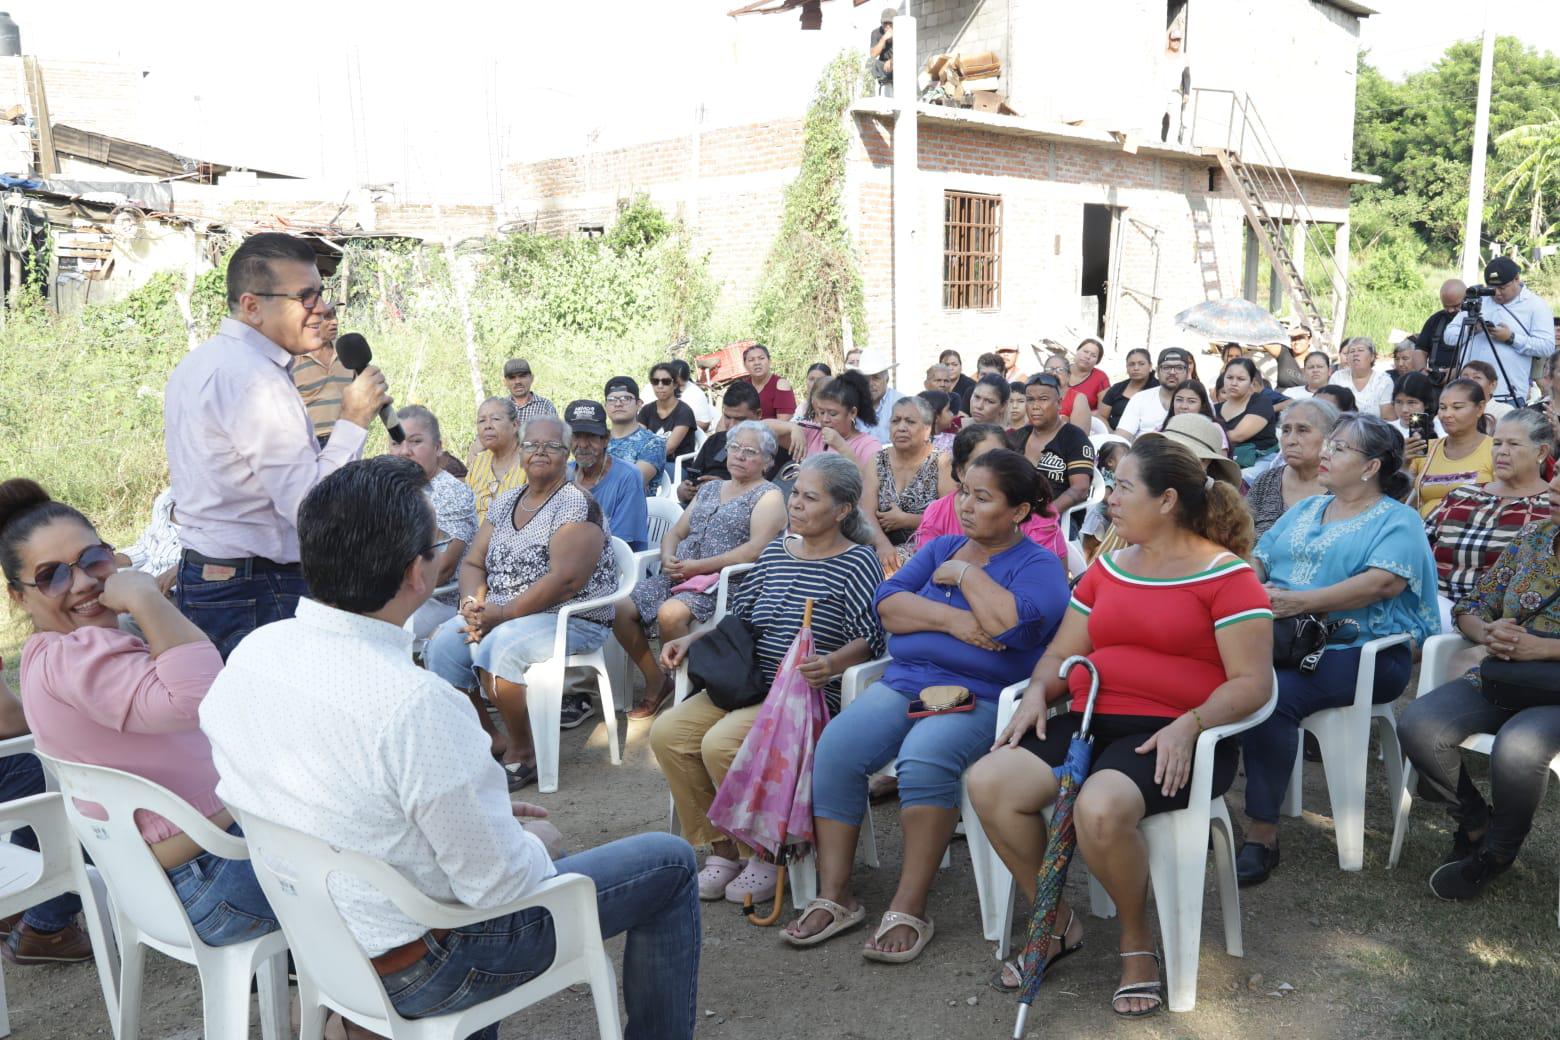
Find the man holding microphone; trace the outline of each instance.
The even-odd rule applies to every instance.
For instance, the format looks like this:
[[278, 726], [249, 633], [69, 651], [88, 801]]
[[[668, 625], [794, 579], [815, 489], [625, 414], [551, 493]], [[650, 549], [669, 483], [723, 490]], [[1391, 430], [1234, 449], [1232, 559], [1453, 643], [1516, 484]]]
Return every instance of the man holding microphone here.
[[181, 611], [211, 639], [225, 659], [243, 637], [261, 625], [293, 616], [299, 598], [308, 592], [299, 568], [298, 506], [318, 481], [361, 454], [369, 421], [391, 400], [383, 373], [369, 365], [342, 389], [340, 413], [322, 450], [290, 374], [293, 360], [321, 349], [321, 327], [329, 307], [312, 248], [305, 240], [281, 233], [263, 233], [248, 238], [231, 257], [226, 278], [229, 313], [214, 337], [188, 354], [169, 377], [164, 396], [165, 444], [180, 521], [182, 550], [176, 600]]
[[[1459, 367], [1477, 359], [1492, 364], [1498, 373], [1496, 397], [1518, 408], [1526, 404], [1531, 376], [1532, 358], [1548, 358], [1556, 350], [1552, 311], [1542, 299], [1524, 287], [1517, 263], [1509, 257], [1498, 256], [1485, 267], [1485, 283], [1493, 291], [1482, 305], [1482, 324], [1473, 331], [1464, 356], [1455, 360]], [[1446, 325], [1443, 337], [1445, 345], [1456, 346], [1470, 315], [1461, 310]]]

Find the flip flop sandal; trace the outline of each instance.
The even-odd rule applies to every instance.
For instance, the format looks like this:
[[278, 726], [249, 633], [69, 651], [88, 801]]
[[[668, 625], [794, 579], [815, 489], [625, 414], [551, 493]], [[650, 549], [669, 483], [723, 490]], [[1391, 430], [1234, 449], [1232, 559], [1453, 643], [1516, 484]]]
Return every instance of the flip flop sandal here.
[[888, 911], [882, 917], [878, 928], [872, 939], [874, 945], [897, 926], [907, 926], [916, 932], [916, 942], [908, 949], [895, 952], [886, 952], [869, 945], [863, 948], [864, 958], [882, 963], [896, 964], [909, 963], [919, 956], [933, 936], [935, 929], [934, 923], [929, 919], [923, 919], [897, 911]]
[[830, 914], [831, 920], [823, 929], [809, 936], [798, 937], [785, 930], [780, 933], [783, 940], [794, 947], [801, 948], [815, 946], [864, 923], [866, 915], [865, 907], [860, 905], [851, 911], [839, 903], [823, 898], [815, 898], [809, 902], [797, 920], [803, 920], [814, 911], [821, 910]]
[[748, 861], [741, 873], [727, 884], [724, 890], [724, 897], [727, 902], [743, 905], [746, 897], [751, 896], [754, 904], [768, 902], [774, 895], [779, 869], [773, 864], [766, 863], [755, 857]]
[[[1070, 910], [1070, 915], [1061, 935], [1054, 934], [1050, 937], [1062, 945], [1046, 964], [1044, 974], [1048, 975], [1061, 961], [1081, 950], [1085, 944], [1083, 939], [1070, 946], [1066, 945], [1065, 933], [1070, 930], [1076, 918], [1075, 911]], [[1006, 974], [1011, 970], [1014, 976], [1022, 978], [1023, 972], [1020, 957], [1013, 957], [1001, 962], [1001, 966], [989, 981], [990, 986], [1000, 992], [1009, 993], [1017, 992], [1022, 988], [1021, 984], [1009, 985], [1006, 981]]]
[[[1143, 1018], [1158, 1013], [1163, 1007], [1163, 982], [1157, 978], [1152, 981], [1124, 985], [1116, 990], [1110, 1001], [1111, 1010], [1119, 1017], [1128, 1018]], [[1121, 1011], [1116, 1008], [1116, 1002], [1124, 998], [1131, 998], [1154, 1001], [1153, 1005], [1146, 1009], [1134, 1011]], [[1143, 956], [1152, 957], [1158, 965], [1159, 955], [1152, 951], [1133, 951], [1119, 954], [1121, 958]]]
[[711, 854], [707, 859], [698, 876], [699, 898], [704, 901], [710, 901], [722, 899], [727, 887], [743, 870], [744, 866], [743, 862]]
[[536, 766], [517, 763], [510, 763], [502, 765], [507, 775], [508, 791], [514, 792], [522, 789], [536, 782], [538, 775], [538, 770]]

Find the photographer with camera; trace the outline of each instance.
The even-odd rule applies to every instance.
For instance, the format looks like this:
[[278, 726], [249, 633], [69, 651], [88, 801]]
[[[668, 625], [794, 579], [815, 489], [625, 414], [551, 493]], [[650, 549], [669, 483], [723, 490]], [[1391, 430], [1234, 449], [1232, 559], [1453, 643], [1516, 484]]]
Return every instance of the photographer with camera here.
[[[1553, 328], [1554, 317], [1549, 305], [1522, 285], [1519, 268], [1514, 260], [1503, 256], [1494, 258], [1485, 268], [1485, 286], [1468, 289], [1460, 312], [1448, 322], [1441, 341], [1444, 361], [1439, 357], [1432, 360], [1433, 366], [1452, 365], [1460, 366], [1477, 359], [1494, 365], [1499, 376], [1498, 397], [1517, 407], [1525, 406], [1531, 378], [1531, 358], [1549, 358], [1556, 350]], [[1461, 357], [1453, 357], [1452, 351], [1465, 342]], [[1470, 326], [1465, 338], [1464, 326]]]

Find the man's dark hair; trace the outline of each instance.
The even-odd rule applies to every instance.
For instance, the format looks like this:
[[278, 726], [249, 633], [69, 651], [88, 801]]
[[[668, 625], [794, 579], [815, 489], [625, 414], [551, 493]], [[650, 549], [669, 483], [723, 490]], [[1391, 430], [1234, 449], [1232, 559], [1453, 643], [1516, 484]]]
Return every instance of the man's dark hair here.
[[424, 492], [428, 479], [415, 462], [406, 458], [382, 456], [348, 463], [315, 486], [303, 500], [298, 513], [302, 573], [315, 600], [359, 615], [382, 609], [399, 590], [407, 565], [435, 542], [436, 529], [434, 509]]
[[255, 234], [243, 242], [229, 260], [226, 277], [226, 297], [230, 313], [238, 307], [240, 297], [245, 293], [257, 293], [274, 291], [275, 279], [270, 265], [276, 261], [291, 261], [313, 265], [317, 262], [314, 250], [305, 239], [278, 232]]
[[996, 353], [988, 352], [980, 355], [977, 360], [977, 370], [984, 367], [995, 367], [1000, 371], [1005, 372], [1006, 366], [1004, 359]]
[[761, 410], [761, 398], [759, 392], [750, 382], [736, 381], [728, 384], [722, 399], [723, 406], [730, 407], [746, 406], [756, 411]]

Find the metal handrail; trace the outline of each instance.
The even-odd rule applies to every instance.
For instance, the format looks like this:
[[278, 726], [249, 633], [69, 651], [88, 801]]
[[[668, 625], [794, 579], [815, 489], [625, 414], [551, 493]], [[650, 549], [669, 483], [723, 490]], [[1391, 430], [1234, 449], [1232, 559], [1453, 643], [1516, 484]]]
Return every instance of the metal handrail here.
[[[1198, 119], [1203, 94], [1227, 96], [1229, 104], [1223, 148], [1241, 160], [1256, 180], [1271, 191], [1273, 199], [1290, 210], [1289, 221], [1302, 221], [1306, 240], [1323, 263], [1335, 293], [1341, 293], [1346, 300], [1350, 294], [1350, 287], [1337, 264], [1330, 246], [1314, 231], [1317, 223], [1289, 166], [1284, 161], [1250, 95], [1223, 88], [1193, 88], [1192, 143], [1194, 147], [1206, 146], [1199, 139], [1200, 123]], [[1247, 143], [1248, 133], [1255, 147], [1248, 155]], [[1239, 134], [1236, 140], [1237, 113]]]

